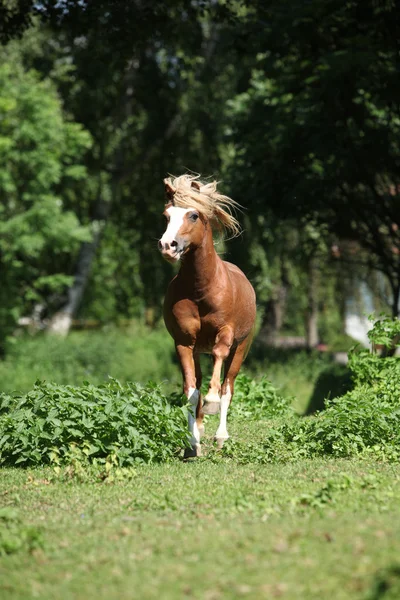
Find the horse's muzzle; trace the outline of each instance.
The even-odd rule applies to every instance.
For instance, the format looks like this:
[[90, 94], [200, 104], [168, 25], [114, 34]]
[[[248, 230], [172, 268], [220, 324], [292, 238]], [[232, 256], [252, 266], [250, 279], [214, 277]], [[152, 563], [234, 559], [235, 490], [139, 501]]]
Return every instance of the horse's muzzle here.
[[177, 241], [173, 240], [171, 243], [166, 242], [162, 242], [162, 240], [159, 240], [158, 247], [164, 259], [172, 263], [177, 262], [180, 258], [183, 252], [183, 248], [180, 248]]

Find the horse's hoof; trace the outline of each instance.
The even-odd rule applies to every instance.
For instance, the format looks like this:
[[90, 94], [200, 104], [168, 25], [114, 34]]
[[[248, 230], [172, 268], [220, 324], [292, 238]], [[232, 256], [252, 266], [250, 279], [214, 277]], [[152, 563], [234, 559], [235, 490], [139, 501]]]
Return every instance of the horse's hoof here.
[[202, 455], [201, 448], [200, 444], [197, 444], [184, 449], [184, 460], [191, 458], [195, 458], [200, 456]]
[[202, 412], [207, 415], [214, 415], [219, 413], [220, 411], [220, 402], [217, 402], [204, 400], [202, 408]]
[[217, 445], [217, 449], [220, 450], [222, 449], [225, 442], [228, 438], [215, 438], [216, 443]]

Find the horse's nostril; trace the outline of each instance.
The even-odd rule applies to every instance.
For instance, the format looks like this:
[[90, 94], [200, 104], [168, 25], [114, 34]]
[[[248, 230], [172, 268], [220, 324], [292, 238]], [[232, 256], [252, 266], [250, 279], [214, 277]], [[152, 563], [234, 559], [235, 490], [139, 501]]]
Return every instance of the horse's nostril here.
[[177, 247], [178, 245], [177, 240], [176, 242], [175, 240], [171, 242], [171, 247]]

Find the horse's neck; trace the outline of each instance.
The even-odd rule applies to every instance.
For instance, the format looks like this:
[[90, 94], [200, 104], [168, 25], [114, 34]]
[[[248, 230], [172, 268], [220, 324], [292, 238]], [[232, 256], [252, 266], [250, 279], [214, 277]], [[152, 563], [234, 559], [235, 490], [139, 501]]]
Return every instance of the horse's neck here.
[[188, 284], [192, 287], [194, 292], [199, 292], [201, 296], [207, 288], [211, 286], [217, 275], [218, 266], [221, 261], [216, 253], [213, 242], [212, 232], [208, 231], [204, 237], [202, 244], [187, 254], [184, 259], [181, 269], [180, 274]]

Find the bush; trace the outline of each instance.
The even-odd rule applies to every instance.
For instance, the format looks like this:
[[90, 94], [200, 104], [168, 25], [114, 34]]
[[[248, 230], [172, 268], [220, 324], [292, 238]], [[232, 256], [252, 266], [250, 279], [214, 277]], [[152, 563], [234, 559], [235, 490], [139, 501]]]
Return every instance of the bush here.
[[67, 464], [77, 450], [90, 461], [104, 462], [110, 456], [115, 457], [121, 467], [140, 462], [159, 462], [171, 459], [188, 443], [186, 408], [173, 407], [157, 386], [149, 384], [144, 387], [130, 382], [123, 387], [117, 380], [111, 380], [107, 383], [97, 387], [89, 384], [79, 387], [66, 386], [38, 382], [33, 390], [22, 396], [0, 394], [0, 464], [25, 466], [47, 464]]
[[234, 399], [230, 407], [229, 412], [230, 417], [261, 419], [265, 419], [283, 415], [291, 412], [291, 398], [284, 398], [265, 376], [258, 380], [252, 379], [244, 373], [240, 373], [237, 377], [235, 382]]
[[[279, 460], [293, 460], [299, 457], [327, 456], [348, 457], [366, 453], [387, 460], [398, 460], [400, 456], [400, 364], [399, 358], [391, 357], [383, 358], [366, 350], [359, 351], [355, 349], [351, 354], [349, 363], [355, 388], [340, 397], [326, 401], [326, 410], [313, 417], [291, 417], [273, 424], [267, 436], [261, 444], [244, 446], [237, 443], [228, 441], [223, 451], [226, 456], [233, 457], [243, 462], [269, 462]], [[379, 321], [370, 334], [371, 341], [382, 340], [383, 323]], [[387, 335], [386, 341], [391, 343], [393, 336]], [[394, 331], [399, 328], [399, 321], [395, 321]]]

